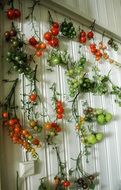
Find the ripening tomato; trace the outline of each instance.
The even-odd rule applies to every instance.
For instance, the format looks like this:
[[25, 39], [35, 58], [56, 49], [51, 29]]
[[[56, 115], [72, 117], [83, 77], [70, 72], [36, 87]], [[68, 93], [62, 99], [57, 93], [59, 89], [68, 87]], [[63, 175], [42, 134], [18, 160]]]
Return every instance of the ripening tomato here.
[[30, 119], [29, 124], [31, 127], [35, 127], [37, 125], [37, 121], [33, 120], [31, 120]]
[[96, 48], [96, 44], [95, 43], [91, 43], [90, 45], [90, 49], [95, 48]]
[[37, 145], [41, 144], [40, 143], [38, 139], [34, 139], [32, 142], [32, 144]]
[[52, 126], [50, 122], [46, 122], [48, 123], [45, 123], [44, 128], [48, 130], [52, 128]]
[[22, 130], [22, 135], [25, 136], [28, 134], [28, 130]]
[[51, 30], [52, 34], [55, 36], [57, 36], [59, 33], [59, 29], [57, 28], [52, 27]]
[[59, 127], [58, 127], [55, 129], [57, 133], [60, 132], [61, 132], [61, 128]]
[[41, 57], [43, 54], [44, 53], [40, 50], [37, 50], [35, 53], [35, 54], [37, 57]]
[[46, 45], [43, 41], [42, 44], [41, 42], [39, 46], [40, 48], [41, 49], [46, 49]]
[[52, 27], [55, 28], [59, 28], [59, 23], [57, 22], [53, 22]]
[[101, 57], [102, 55], [101, 51], [99, 50], [97, 50], [95, 54], [97, 57]]
[[2, 115], [2, 117], [6, 119], [7, 117], [8, 119], [8, 114], [9, 116], [8, 112], [3, 112]]
[[57, 128], [58, 126], [59, 125], [55, 122], [53, 122], [51, 123], [52, 127], [53, 128]]
[[30, 95], [29, 98], [30, 101], [35, 102], [37, 98], [37, 94], [34, 93]]
[[29, 40], [29, 44], [33, 46], [34, 46], [38, 43], [34, 36], [32, 36]]
[[52, 33], [50, 32], [46, 32], [44, 35], [44, 39], [48, 41], [50, 41], [52, 38]]
[[7, 9], [7, 12], [6, 12], [8, 19], [13, 20], [15, 17], [15, 11], [14, 10], [16, 9], [13, 8]]

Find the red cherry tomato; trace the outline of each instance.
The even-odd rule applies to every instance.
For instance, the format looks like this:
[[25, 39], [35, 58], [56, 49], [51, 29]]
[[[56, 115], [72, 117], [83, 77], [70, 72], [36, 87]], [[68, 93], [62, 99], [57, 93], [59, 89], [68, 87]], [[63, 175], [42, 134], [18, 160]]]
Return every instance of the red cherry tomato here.
[[60, 114], [62, 114], [64, 111], [63, 107], [58, 107], [57, 109], [57, 113]]
[[29, 44], [33, 46], [34, 46], [38, 43], [34, 36], [29, 39]]
[[34, 94], [34, 93], [30, 95], [29, 98], [30, 101], [35, 102], [37, 98], [37, 94]]
[[2, 117], [6, 119], [7, 117], [8, 119], [8, 114], [9, 116], [8, 112], [3, 112], [2, 115]]
[[56, 102], [56, 106], [58, 107], [62, 106], [62, 102], [58, 100]]
[[51, 30], [52, 34], [55, 36], [57, 36], [59, 33], [59, 29], [57, 28], [52, 27]]
[[13, 20], [15, 17], [15, 9], [13, 8], [7, 9], [7, 12], [6, 12], [8, 19]]
[[14, 9], [15, 18], [20, 18], [21, 14], [20, 10], [18, 9]]
[[82, 43], [86, 43], [86, 37], [84, 36], [82, 36], [79, 41]]
[[21, 130], [19, 127], [15, 127], [14, 132], [19, 134]]
[[65, 187], [69, 187], [70, 186], [70, 182], [67, 180], [63, 182], [63, 186]]
[[49, 45], [53, 47], [58, 47], [59, 46], [59, 42], [58, 38], [55, 37], [53, 38], [49, 41], [48, 42]]
[[46, 32], [44, 35], [44, 39], [48, 41], [50, 41], [52, 39], [52, 35], [51, 32]]
[[62, 119], [63, 117], [63, 115], [61, 114], [57, 114], [57, 119]]
[[94, 48], [91, 48], [91, 52], [94, 54], [95, 54], [97, 50], [94, 46]]
[[80, 33], [80, 37], [86, 37], [86, 32], [82, 30]]
[[57, 28], [59, 28], [59, 23], [57, 22], [53, 22], [52, 27]]
[[16, 123], [16, 119], [12, 118], [14, 119], [10, 119], [8, 123], [10, 125], [14, 125]]
[[91, 31], [87, 33], [87, 37], [90, 39], [92, 39], [94, 37], [94, 33]]
[[96, 44], [92, 43], [90, 45], [90, 49], [95, 48], [96, 48]]
[[101, 57], [102, 55], [103, 54], [99, 51], [101, 50], [97, 50], [95, 54], [97, 57]]
[[58, 126], [59, 125], [55, 122], [52, 122], [51, 124], [52, 128], [57, 128]]

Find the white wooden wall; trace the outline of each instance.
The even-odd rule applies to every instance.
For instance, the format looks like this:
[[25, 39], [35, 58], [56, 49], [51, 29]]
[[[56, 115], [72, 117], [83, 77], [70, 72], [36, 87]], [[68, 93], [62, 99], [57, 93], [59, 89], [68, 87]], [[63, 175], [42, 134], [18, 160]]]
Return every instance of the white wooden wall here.
[[[99, 172], [99, 184], [95, 190], [121, 190], [121, 161], [120, 163], [121, 151], [120, 147], [121, 141], [121, 126], [121, 119], [120, 115], [121, 109], [114, 102], [114, 98], [110, 96], [111, 97], [101, 97], [90, 95], [86, 95], [84, 99], [88, 99], [91, 106], [96, 107], [102, 107], [108, 111], [112, 112], [114, 116], [114, 120], [106, 126], [99, 128], [99, 131], [104, 131], [107, 137], [104, 141], [97, 145], [92, 148], [92, 154], [89, 159], [90, 161], [89, 166], [85, 165], [86, 170], [91, 173], [95, 172]], [[92, 0], [84, 0], [86, 1], [78, 0], [73, 1], [71, 0], [64, 1], [65, 5], [70, 5], [70, 9], [73, 5], [76, 8], [80, 7], [80, 13], [84, 13], [88, 18], [88, 16], [96, 19], [101, 25], [105, 26], [118, 34], [120, 34], [121, 25], [120, 20], [120, 0], [104, 0], [100, 1]], [[25, 154], [17, 145], [13, 145], [9, 139], [6, 130], [0, 128], [1, 132], [1, 149], [0, 154], [2, 173], [1, 177], [2, 183], [2, 190], [17, 190], [15, 185], [16, 181], [16, 172], [18, 169], [18, 165], [20, 161], [26, 160]], [[52, 180], [54, 176], [57, 172], [57, 162], [54, 151], [53, 152], [52, 147], [47, 147], [46, 150], [43, 146], [38, 152], [40, 157], [40, 162], [37, 163], [37, 168], [38, 170], [36, 175], [29, 177], [25, 180], [21, 180], [21, 190], [37, 190], [39, 184], [39, 180], [41, 177], [48, 176]], [[67, 85], [65, 82], [65, 78], [64, 69], [60, 68], [55, 68], [55, 72], [49, 74], [46, 70], [46, 59], [38, 59], [38, 63], [40, 68], [39, 76], [40, 80], [40, 84], [37, 86], [42, 90], [42, 94], [49, 103], [51, 95], [49, 87], [53, 82], [57, 81], [57, 88], [62, 94], [67, 93]], [[79, 140], [75, 132], [74, 123], [69, 124], [69, 123], [64, 122], [64, 130], [60, 138], [61, 144], [61, 155], [64, 160], [67, 161], [67, 169], [73, 167], [73, 163], [70, 158], [72, 157], [74, 158], [78, 155], [80, 148]], [[47, 9], [43, 7], [38, 7], [35, 14], [36, 18], [35, 24], [39, 34], [42, 38], [44, 32], [49, 30]], [[25, 21], [25, 17], [28, 12], [28, 7], [31, 6], [31, 1], [23, 1], [18, 5], [22, 11], [22, 15], [20, 23], [16, 23], [21, 29], [27, 38], [31, 37], [34, 33], [31, 30], [31, 25], [29, 21]], [[78, 59], [78, 43], [70, 41], [66, 42], [63, 41], [63, 44], [67, 47], [69, 52], [74, 60]], [[121, 70], [120, 70], [114, 66], [111, 73], [111, 78], [116, 84], [121, 85]], [[2, 70], [0, 77], [7, 78], [6, 72], [9, 67], [3, 59], [1, 60]], [[9, 29], [10, 24], [4, 15], [1, 30], [3, 35], [4, 31]], [[103, 72], [107, 73], [111, 67], [107, 62], [98, 66]], [[53, 17], [60, 22], [64, 20], [63, 16], [56, 13], [50, 10]], [[6, 44], [4, 47], [4, 38], [0, 43], [1, 54], [5, 55], [6, 51]], [[1, 83], [2, 91], [0, 88], [1, 101], [7, 92], [9, 89], [4, 88]], [[117, 60], [121, 62], [120, 54], [113, 53], [113, 57]], [[94, 58], [87, 53], [86, 55], [90, 62], [94, 64]], [[97, 38], [101, 39], [101, 35], [96, 34]], [[51, 110], [49, 108], [47, 113], [51, 114]], [[20, 85], [21, 88], [19, 93], [23, 92], [22, 91], [22, 85]], [[20, 75], [20, 81], [24, 80]], [[77, 26], [78, 26], [78, 23], [73, 23]], [[79, 101], [80, 109], [81, 111], [81, 105]], [[68, 101], [66, 98], [66, 104]], [[121, 52], [121, 46], [120, 49]]]

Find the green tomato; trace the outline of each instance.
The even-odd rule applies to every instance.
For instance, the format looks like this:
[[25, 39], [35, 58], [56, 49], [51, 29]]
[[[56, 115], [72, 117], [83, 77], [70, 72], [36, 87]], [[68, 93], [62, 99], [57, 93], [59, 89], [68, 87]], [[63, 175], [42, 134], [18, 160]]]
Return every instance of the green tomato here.
[[52, 65], [56, 65], [60, 64], [61, 60], [61, 58], [57, 56], [52, 56], [50, 62]]
[[105, 116], [106, 123], [107, 122], [111, 121], [112, 118], [112, 114], [111, 113], [106, 113]]
[[99, 108], [96, 109], [96, 114], [99, 115], [103, 113], [103, 109]]
[[106, 120], [105, 121], [105, 116], [103, 114], [99, 114], [101, 115], [98, 115], [97, 120], [98, 124], [102, 125], [105, 124]]
[[96, 138], [94, 134], [91, 134], [87, 136], [87, 139], [88, 143], [92, 144], [96, 144], [97, 142]]
[[104, 137], [103, 133], [97, 133], [96, 136], [96, 140], [98, 141], [102, 141], [102, 140]]

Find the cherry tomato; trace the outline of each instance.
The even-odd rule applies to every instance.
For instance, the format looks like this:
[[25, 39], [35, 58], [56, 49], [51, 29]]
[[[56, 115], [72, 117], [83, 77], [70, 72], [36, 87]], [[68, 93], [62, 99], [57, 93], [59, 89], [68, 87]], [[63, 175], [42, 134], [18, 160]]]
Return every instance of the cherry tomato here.
[[87, 37], [90, 39], [92, 39], [94, 37], [94, 33], [91, 31], [87, 33]]
[[39, 50], [35, 52], [35, 54], [37, 57], [41, 57], [43, 54], [44, 53], [40, 50]]
[[45, 123], [44, 128], [48, 130], [52, 128], [52, 126], [50, 122], [46, 122], [48, 123]]
[[101, 57], [102, 56], [102, 52], [101, 54], [100, 50], [97, 50], [95, 54], [96, 54], [97, 57]]
[[8, 19], [13, 20], [15, 17], [15, 11], [14, 10], [16, 9], [12, 8], [9, 8], [11, 9], [8, 9], [6, 13], [8, 18]]
[[82, 30], [80, 33], [80, 37], [86, 37], [86, 32]]
[[56, 102], [56, 106], [58, 107], [62, 106], [62, 102], [58, 100]]
[[17, 33], [15, 29], [11, 29], [10, 31], [10, 35], [11, 37], [16, 36]]
[[37, 121], [32, 120], [28, 122], [30, 123], [28, 124], [32, 127], [35, 127], [37, 125]]
[[37, 94], [34, 93], [29, 96], [29, 100], [35, 102], [37, 98]]
[[63, 182], [63, 186], [65, 187], [69, 187], [70, 186], [70, 182], [67, 180]]
[[94, 54], [95, 54], [97, 50], [94, 46], [94, 48], [91, 48], [91, 52]]
[[7, 31], [4, 33], [5, 38], [8, 38], [6, 39], [10, 38], [10, 33], [11, 32]]
[[86, 43], [86, 38], [87, 37], [83, 36], [79, 38], [81, 39], [79, 41], [82, 43]]
[[96, 48], [96, 44], [92, 43], [90, 45], [90, 49], [95, 48]]
[[57, 114], [57, 119], [62, 119], [63, 117], [63, 115], [61, 114]]
[[32, 142], [32, 144], [37, 145], [41, 144], [40, 143], [38, 139], [34, 139]]
[[49, 45], [53, 47], [58, 47], [59, 43], [59, 42], [58, 38], [55, 37], [53, 38], [49, 41], [48, 42]]
[[14, 125], [16, 123], [15, 119], [10, 119], [9, 121], [9, 125]]
[[36, 49], [40, 49], [40, 44], [38, 43], [34, 46]]
[[8, 112], [3, 112], [2, 115], [2, 117], [6, 119], [7, 117], [8, 119], [8, 114], [9, 116]]
[[59, 33], [59, 29], [57, 28], [51, 28], [51, 31], [54, 36], [57, 36]]
[[22, 135], [25, 136], [28, 134], [28, 130], [22, 130]]
[[52, 38], [52, 33], [50, 32], [46, 32], [44, 35], [44, 39], [48, 41], [50, 41]]
[[41, 42], [39, 46], [40, 48], [41, 49], [46, 49], [46, 45], [43, 41], [42, 44]]
[[61, 132], [61, 128], [59, 127], [58, 126], [55, 130], [57, 131], [55, 132]]
[[21, 14], [20, 10], [18, 9], [14, 9], [15, 18], [20, 18]]
[[59, 28], [59, 23], [57, 22], [53, 22], [52, 27], [55, 28]]
[[52, 128], [57, 128], [58, 126], [59, 125], [55, 122], [52, 122], [51, 124]]
[[19, 127], [15, 127], [14, 132], [16, 133], [20, 133], [21, 129]]
[[29, 39], [29, 44], [33, 46], [34, 46], [38, 43], [34, 36]]
[[64, 111], [63, 107], [58, 107], [57, 109], [57, 113], [60, 114], [62, 114]]

